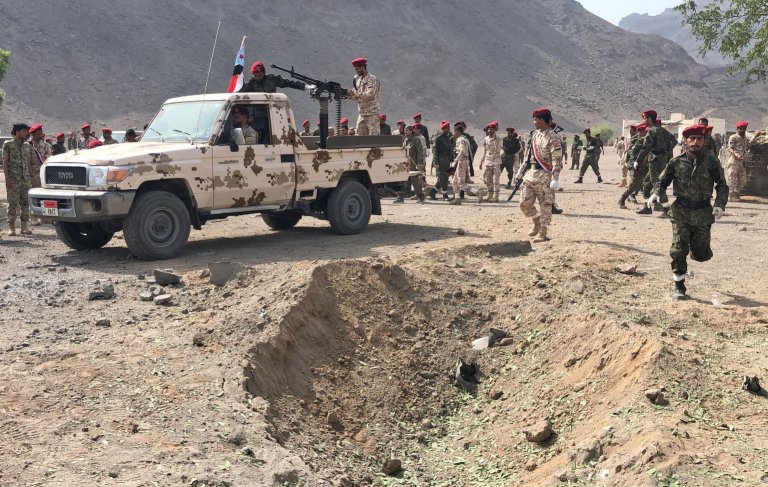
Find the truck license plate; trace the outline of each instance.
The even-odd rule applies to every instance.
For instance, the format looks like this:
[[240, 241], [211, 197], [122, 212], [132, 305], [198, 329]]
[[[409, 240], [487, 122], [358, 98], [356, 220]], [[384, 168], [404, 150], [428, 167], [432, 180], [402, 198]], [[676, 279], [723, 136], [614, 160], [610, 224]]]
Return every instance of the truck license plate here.
[[42, 203], [42, 210], [44, 216], [58, 216], [58, 201], [43, 200]]

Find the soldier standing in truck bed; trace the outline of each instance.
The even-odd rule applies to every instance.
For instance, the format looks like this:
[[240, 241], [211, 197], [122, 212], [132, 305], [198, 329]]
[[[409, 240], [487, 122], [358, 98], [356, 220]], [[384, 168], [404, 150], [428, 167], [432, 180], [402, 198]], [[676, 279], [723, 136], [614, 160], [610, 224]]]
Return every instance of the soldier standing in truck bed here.
[[294, 80], [287, 80], [278, 75], [270, 74], [266, 74], [264, 63], [257, 61], [251, 65], [250, 71], [253, 75], [242, 87], [238, 92], [271, 93], [275, 93], [277, 88], [293, 88], [293, 89], [310, 91], [315, 88], [313, 85], [307, 85], [303, 82]]
[[358, 103], [358, 117], [356, 131], [356, 135], [380, 135], [380, 122], [378, 118], [380, 111], [380, 105], [379, 101], [380, 91], [380, 84], [377, 78], [368, 72], [367, 63], [367, 59], [361, 57], [353, 60], [352, 64], [355, 70], [356, 74], [353, 81], [353, 89], [348, 90], [347, 96]]

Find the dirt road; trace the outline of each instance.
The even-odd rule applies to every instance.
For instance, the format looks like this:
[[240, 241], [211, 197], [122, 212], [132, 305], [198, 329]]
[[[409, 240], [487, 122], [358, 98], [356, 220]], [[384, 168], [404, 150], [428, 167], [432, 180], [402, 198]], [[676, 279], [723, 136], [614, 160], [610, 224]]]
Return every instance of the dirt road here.
[[[618, 209], [620, 171], [611, 153], [601, 163], [606, 182], [598, 185], [589, 173], [584, 185], [575, 185], [576, 171], [563, 170], [557, 201], [566, 213], [554, 217], [549, 242], [526, 247], [529, 225], [515, 204], [467, 204], [453, 208], [442, 202], [392, 204], [391, 198], [363, 235], [333, 236], [326, 222], [305, 218], [294, 231], [274, 232], [253, 215], [212, 223], [195, 233], [182, 257], [156, 264], [134, 260], [119, 237], [100, 251], [77, 253], [64, 248], [50, 227], [35, 227], [33, 237], [2, 238], [0, 253], [0, 481], [4, 485], [555, 485], [560, 482], [604, 485], [763, 485], [768, 480], [766, 398], [741, 390], [741, 376], [767, 373], [768, 282], [764, 266], [768, 205], [746, 202], [729, 204], [724, 218], [713, 227], [713, 261], [691, 264], [688, 302], [673, 303], [669, 257], [670, 221]], [[183, 275], [182, 284], [164, 286], [173, 301], [166, 306], [140, 300], [156, 268], [171, 268]], [[482, 374], [475, 396], [460, 391], [450, 379], [457, 357], [476, 358]], [[242, 262], [248, 269], [224, 287], [210, 285], [204, 272], [210, 261]], [[472, 353], [468, 345], [492, 326], [509, 331], [512, 344]], [[527, 442], [523, 429], [549, 419], [554, 435], [542, 442]], [[111, 282], [116, 296], [105, 300], [88, 300], [91, 291]], [[400, 459], [402, 470], [390, 476], [381, 471], [386, 458]], [[649, 401], [646, 390], [661, 389], [662, 400]], [[616, 270], [635, 265], [638, 269], [629, 276]]]

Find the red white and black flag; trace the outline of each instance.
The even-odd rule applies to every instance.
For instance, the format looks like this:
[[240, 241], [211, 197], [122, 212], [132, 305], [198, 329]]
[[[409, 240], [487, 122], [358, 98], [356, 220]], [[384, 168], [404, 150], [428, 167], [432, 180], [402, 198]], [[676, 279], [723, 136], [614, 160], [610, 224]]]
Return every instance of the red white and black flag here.
[[243, 85], [244, 57], [244, 48], [247, 38], [245, 35], [242, 40], [241, 45], [236, 57], [233, 72], [227, 92], [231, 93], [239, 91]]

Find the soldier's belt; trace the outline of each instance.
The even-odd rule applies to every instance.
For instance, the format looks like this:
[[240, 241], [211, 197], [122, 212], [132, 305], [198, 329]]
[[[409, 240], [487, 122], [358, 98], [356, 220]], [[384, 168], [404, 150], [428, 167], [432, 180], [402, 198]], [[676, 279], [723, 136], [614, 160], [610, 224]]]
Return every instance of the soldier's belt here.
[[695, 201], [689, 199], [685, 197], [678, 196], [673, 204], [675, 204], [687, 209], [697, 210], [700, 209], [704, 209], [710, 207], [710, 199], [705, 200]]

